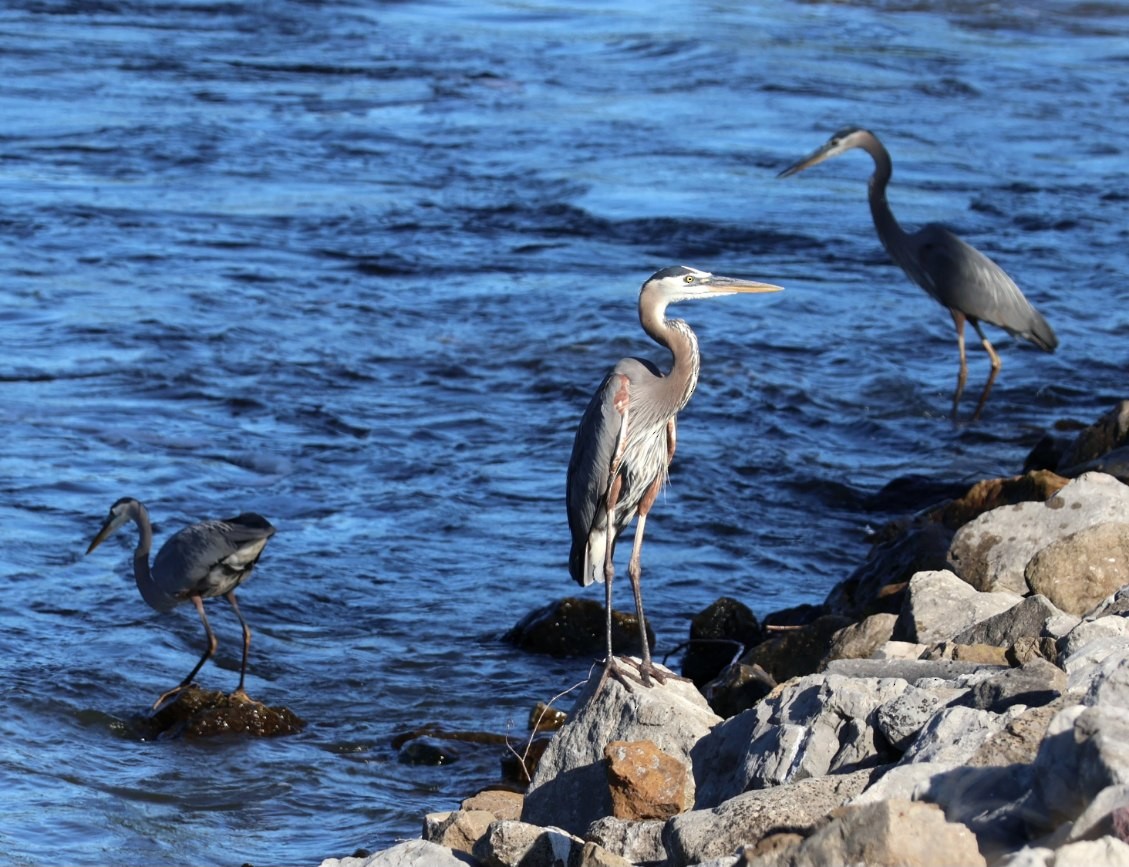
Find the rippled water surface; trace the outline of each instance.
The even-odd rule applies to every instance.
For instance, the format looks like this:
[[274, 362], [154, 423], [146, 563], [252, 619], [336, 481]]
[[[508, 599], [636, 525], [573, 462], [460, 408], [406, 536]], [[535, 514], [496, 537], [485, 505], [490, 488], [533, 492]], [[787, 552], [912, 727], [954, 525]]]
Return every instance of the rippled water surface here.
[[[571, 592], [562, 487], [575, 423], [607, 366], [628, 353], [666, 360], [638, 329], [637, 287], [655, 269], [675, 262], [781, 283], [787, 292], [680, 307], [702, 340], [701, 387], [683, 416], [671, 486], [648, 523], [644, 587], [662, 656], [686, 636], [688, 616], [723, 593], [743, 599], [759, 613], [819, 600], [866, 555], [865, 530], [888, 517], [865, 508], [884, 483], [913, 472], [943, 482], [1017, 471], [1031, 445], [1056, 422], [1093, 419], [1124, 393], [1128, 288], [1129, 9], [1119, 3], [918, 2], [300, 3], [45, 2], [8, 3], [0, 13], [0, 419], [6, 436], [0, 454], [0, 692], [0, 864], [305, 864], [417, 835], [424, 812], [448, 808], [497, 776], [501, 748], [459, 746], [460, 761], [436, 768], [401, 764], [391, 738], [426, 723], [524, 736], [528, 709], [584, 678], [588, 663], [523, 655], [497, 638], [530, 609]], [[201, 648], [201, 628], [190, 606], [162, 616], [146, 608], [129, 577], [130, 533], [83, 557], [111, 502], [128, 493], [150, 505], [159, 542], [186, 522], [255, 509], [279, 527], [240, 601], [255, 632], [248, 691], [308, 719], [304, 734], [272, 741], [138, 742], [125, 722], [187, 671]], [[890, 204], [906, 226], [941, 219], [1005, 265], [1058, 331], [1061, 349], [1049, 356], [989, 328], [1005, 364], [981, 424], [953, 426], [947, 416], [957, 357], [950, 318], [884, 257], [864, 202], [870, 159], [856, 152], [784, 181], [775, 174], [845, 124], [865, 125], [882, 135], [896, 163]], [[221, 649], [200, 682], [230, 690], [239, 672], [238, 625], [223, 601], [209, 604]], [[988, 369], [974, 349], [966, 413]]]

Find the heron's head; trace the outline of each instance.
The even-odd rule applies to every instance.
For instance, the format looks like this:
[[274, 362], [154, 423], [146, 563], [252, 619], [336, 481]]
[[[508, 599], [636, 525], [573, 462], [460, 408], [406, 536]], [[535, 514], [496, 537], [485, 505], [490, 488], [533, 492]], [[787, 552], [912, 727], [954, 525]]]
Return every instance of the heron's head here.
[[777, 177], [788, 177], [830, 158], [857, 147], [868, 148], [871, 144], [877, 142], [876, 137], [868, 130], [857, 127], [846, 127], [838, 131], [823, 145], [800, 160], [779, 173]]
[[90, 553], [116, 530], [125, 523], [136, 518], [142, 508], [140, 502], [133, 498], [125, 497], [115, 502], [110, 508], [109, 513], [103, 525], [90, 544], [86, 553]]
[[747, 279], [721, 276], [686, 266], [671, 266], [656, 272], [643, 285], [640, 297], [660, 297], [666, 303], [703, 298], [717, 297], [741, 293], [764, 293], [781, 291], [782, 287]]

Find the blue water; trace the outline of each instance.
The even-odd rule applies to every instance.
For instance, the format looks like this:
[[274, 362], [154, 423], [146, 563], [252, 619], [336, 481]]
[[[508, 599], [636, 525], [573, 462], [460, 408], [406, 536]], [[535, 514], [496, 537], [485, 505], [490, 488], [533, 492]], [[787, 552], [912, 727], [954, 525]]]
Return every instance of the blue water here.
[[[1123, 4], [934, 2], [300, 3], [47, 2], [8, 3], [0, 13], [0, 425], [0, 581], [0, 864], [307, 864], [418, 835], [423, 813], [447, 808], [499, 776], [500, 748], [456, 745], [460, 760], [437, 768], [401, 764], [390, 739], [426, 723], [526, 737], [527, 711], [585, 677], [588, 663], [523, 655], [497, 639], [527, 611], [572, 592], [562, 488], [575, 423], [607, 367], [628, 353], [666, 360], [637, 327], [637, 287], [658, 267], [679, 263], [781, 283], [787, 292], [685, 306], [704, 352], [700, 390], [682, 417], [672, 483], [649, 522], [643, 582], [661, 657], [687, 635], [687, 617], [724, 593], [763, 613], [819, 600], [866, 555], [865, 532], [889, 516], [864, 508], [884, 483], [913, 472], [944, 482], [1015, 472], [1044, 430], [1094, 418], [1122, 396], [1129, 330], [1129, 8]], [[128, 494], [149, 504], [159, 541], [189, 521], [258, 510], [279, 528], [239, 599], [254, 632], [248, 690], [309, 720], [304, 734], [272, 741], [138, 742], [126, 722], [192, 667], [203, 635], [191, 607], [161, 617], [144, 606], [129, 577], [130, 533], [83, 557], [111, 502]], [[890, 204], [905, 226], [941, 219], [1006, 267], [1055, 327], [1062, 345], [1052, 357], [989, 329], [1005, 363], [981, 424], [953, 426], [947, 417], [957, 358], [950, 317], [885, 259], [864, 204], [870, 160], [856, 152], [784, 181], [775, 174], [849, 122], [878, 131], [895, 159]], [[221, 648], [199, 682], [231, 690], [239, 672], [238, 624], [221, 600], [208, 605]], [[964, 410], [970, 412], [988, 365], [976, 348]]]

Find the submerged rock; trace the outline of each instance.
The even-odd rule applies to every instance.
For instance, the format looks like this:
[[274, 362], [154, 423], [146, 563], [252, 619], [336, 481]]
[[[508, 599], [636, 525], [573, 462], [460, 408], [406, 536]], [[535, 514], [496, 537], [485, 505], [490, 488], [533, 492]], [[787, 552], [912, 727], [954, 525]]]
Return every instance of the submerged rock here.
[[176, 698], [148, 716], [134, 718], [134, 729], [143, 740], [184, 737], [195, 738], [223, 735], [245, 734], [256, 737], [272, 737], [297, 733], [304, 728], [305, 722], [287, 708], [274, 708], [252, 699], [226, 694], [217, 690], [205, 690], [195, 686], [189, 686], [177, 694]]
[[[525, 650], [560, 657], [590, 657], [601, 659], [606, 655], [606, 616], [604, 607], [593, 600], [569, 597], [552, 602], [529, 613], [503, 636], [503, 640]], [[638, 620], [634, 615], [612, 611], [612, 644], [616, 654], [637, 655], [641, 653]], [[648, 640], [653, 649], [655, 639], [653, 632], [648, 624]]]

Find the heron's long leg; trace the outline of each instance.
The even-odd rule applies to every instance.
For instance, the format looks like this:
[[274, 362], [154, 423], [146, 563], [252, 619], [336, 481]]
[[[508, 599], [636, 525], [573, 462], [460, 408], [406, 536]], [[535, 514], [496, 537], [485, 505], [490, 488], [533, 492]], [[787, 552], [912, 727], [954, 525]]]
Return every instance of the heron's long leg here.
[[667, 424], [667, 449], [666, 464], [662, 471], [652, 482], [640, 501], [631, 558], [628, 571], [632, 586], [639, 625], [642, 650], [642, 661], [640, 672], [645, 687], [650, 685], [649, 679], [652, 675], [661, 683], [665, 682], [665, 677], [654, 667], [651, 657], [642, 600], [641, 585], [641, 551], [647, 517], [664, 484], [666, 468], [670, 466], [676, 447], [676, 422], [672, 417]]
[[605, 501], [605, 523], [604, 572], [606, 607], [606, 647], [605, 672], [612, 666], [614, 658], [612, 636], [613, 624], [612, 587], [614, 576], [614, 545], [616, 532], [615, 515], [623, 485], [623, 479], [620, 472], [627, 442], [627, 435], [630, 406], [629, 379], [621, 374], [613, 404], [621, 416], [615, 451], [609, 469], [609, 478]]
[[235, 597], [235, 590], [227, 592], [224, 597], [231, 605], [241, 625], [243, 634], [243, 650], [239, 683], [234, 695], [238, 697], [247, 697], [244, 687], [244, 682], [249, 648], [251, 640], [251, 631], [240, 610]]
[[988, 397], [1001, 366], [1001, 361], [993, 346], [984, 334], [978, 321], [974, 319], [970, 319], [978, 335], [985, 350], [989, 356], [991, 364], [990, 374], [983, 390], [976, 409], [971, 420], [976, 421], [979, 417]]
[[959, 369], [956, 389], [953, 397], [952, 414], [952, 419], [955, 423], [958, 419], [959, 401], [964, 389], [967, 379], [967, 367], [964, 334], [964, 327], [966, 319], [965, 315], [958, 310], [949, 309], [956, 329], [959, 357]]
[[208, 621], [205, 612], [202, 598], [198, 594], [190, 597], [198, 612], [204, 627], [207, 638], [207, 645], [204, 653], [196, 665], [178, 686], [163, 693], [154, 704], [154, 708], [158, 707], [170, 697], [178, 693], [191, 684], [195, 676], [210, 657], [215, 653], [218, 643]]

